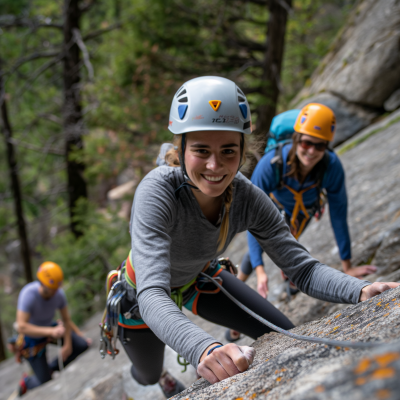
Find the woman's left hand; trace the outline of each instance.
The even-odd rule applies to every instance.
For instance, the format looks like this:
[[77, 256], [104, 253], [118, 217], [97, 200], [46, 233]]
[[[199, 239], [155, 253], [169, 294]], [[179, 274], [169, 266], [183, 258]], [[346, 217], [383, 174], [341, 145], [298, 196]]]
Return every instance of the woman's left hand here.
[[208, 349], [216, 344], [211, 345], [202, 355], [200, 364], [198, 366], [197, 370], [198, 374], [212, 384], [220, 381], [240, 373], [246, 371], [252, 363], [255, 355], [255, 349], [247, 346], [238, 346], [235, 344], [231, 343], [215, 349], [211, 354], [207, 355]]
[[361, 290], [359, 302], [361, 302], [369, 299], [387, 290], [400, 286], [400, 283], [392, 282], [376, 282], [372, 284], [367, 286], [366, 286]]

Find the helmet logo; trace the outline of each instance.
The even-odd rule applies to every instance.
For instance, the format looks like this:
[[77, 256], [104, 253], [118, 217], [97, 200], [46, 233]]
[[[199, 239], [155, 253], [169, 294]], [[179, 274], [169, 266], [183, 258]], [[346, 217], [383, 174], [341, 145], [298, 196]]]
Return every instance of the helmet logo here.
[[214, 111], [218, 111], [219, 108], [221, 104], [221, 101], [219, 100], [210, 100], [209, 103]]
[[335, 129], [335, 124], [332, 124], [331, 127], [331, 132], [333, 133]]
[[321, 130], [321, 127], [318, 126], [314, 126], [314, 129], [319, 130]]
[[248, 118], [247, 117], [247, 105], [244, 103], [240, 103], [239, 106], [240, 109], [244, 119]]
[[307, 117], [306, 116], [302, 116], [301, 119], [301, 124], [303, 124], [306, 120]]
[[180, 105], [178, 106], [178, 110], [179, 118], [182, 120], [183, 119], [186, 113], [188, 106], [189, 105]]

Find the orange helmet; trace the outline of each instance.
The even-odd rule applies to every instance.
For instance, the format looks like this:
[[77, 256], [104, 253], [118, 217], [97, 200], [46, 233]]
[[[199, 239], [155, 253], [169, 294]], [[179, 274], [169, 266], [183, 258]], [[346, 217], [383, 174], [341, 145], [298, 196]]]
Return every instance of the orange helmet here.
[[334, 112], [327, 106], [317, 103], [311, 103], [302, 108], [297, 118], [293, 129], [297, 132], [316, 137], [328, 141], [333, 141], [336, 125], [336, 120]]
[[50, 261], [46, 261], [39, 266], [37, 273], [37, 277], [40, 282], [45, 286], [51, 289], [58, 289], [63, 281], [63, 272], [60, 266], [55, 263]]

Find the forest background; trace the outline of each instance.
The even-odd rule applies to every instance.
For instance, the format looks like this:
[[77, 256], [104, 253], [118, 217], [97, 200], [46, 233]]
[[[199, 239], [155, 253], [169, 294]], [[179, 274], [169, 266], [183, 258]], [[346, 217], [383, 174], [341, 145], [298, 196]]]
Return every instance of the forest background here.
[[[171, 98], [184, 81], [197, 76], [219, 75], [236, 81], [247, 96], [251, 107], [255, 132], [249, 159], [255, 161], [267, 135], [270, 119], [266, 115], [287, 110], [291, 100], [308, 81], [311, 74], [328, 51], [356, 0], [158, 0], [0, 0], [0, 80], [2, 105], [0, 159], [0, 361], [4, 356], [4, 338], [11, 334], [19, 289], [33, 277], [42, 260], [51, 260], [61, 265], [65, 275], [64, 285], [73, 319], [79, 324], [104, 305], [104, 283], [106, 274], [127, 256], [130, 246], [128, 225], [129, 211], [135, 185], [154, 167], [160, 143], [172, 140], [167, 124]], [[269, 76], [266, 58], [273, 45], [280, 46], [283, 53], [282, 64]], [[286, 39], [284, 45], [274, 39], [274, 22], [281, 19], [279, 34]], [[125, 184], [131, 188], [115, 200], [110, 191]], [[21, 239], [21, 222], [25, 224], [27, 246]], [[14, 190], [18, 182], [20, 194]], [[276, 95], [270, 95], [275, 86]], [[16, 214], [19, 202], [20, 216]]]

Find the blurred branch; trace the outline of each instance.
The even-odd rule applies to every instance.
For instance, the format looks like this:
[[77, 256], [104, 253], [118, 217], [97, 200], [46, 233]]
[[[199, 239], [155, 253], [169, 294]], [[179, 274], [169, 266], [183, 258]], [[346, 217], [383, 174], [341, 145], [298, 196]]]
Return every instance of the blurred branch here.
[[96, 0], [91, 0], [93, 1], [87, 1], [86, 4], [85, 4], [80, 7], [79, 8], [82, 13], [89, 11], [96, 2]]
[[15, 72], [19, 67], [28, 62], [42, 58], [46, 58], [53, 57], [57, 56], [60, 52], [60, 50], [56, 50], [58, 51], [48, 52], [37, 52], [25, 57], [23, 57], [16, 61], [15, 63], [9, 71], [4, 71], [3, 73], [4, 75], [8, 73], [11, 74]]
[[83, 61], [88, 71], [88, 75], [90, 83], [91, 82], [93, 82], [94, 78], [94, 73], [92, 63], [91, 65], [89, 54], [87, 49], [83, 41], [81, 36], [80, 31], [77, 27], [72, 29], [73, 36], [82, 53], [83, 59]]
[[99, 36], [103, 35], [103, 34], [119, 28], [122, 27], [123, 23], [119, 21], [118, 23], [113, 24], [106, 28], [97, 30], [90, 33], [89, 33], [83, 37], [83, 41], [85, 41], [90, 40]]
[[65, 155], [65, 151], [60, 149], [55, 148], [51, 149], [50, 148], [46, 151], [44, 151], [44, 150], [41, 146], [22, 141], [14, 138], [10, 138], [8, 141], [12, 144], [21, 147], [31, 150], [37, 151], [43, 153], [47, 153], [51, 154], [64, 156]]
[[39, 116], [38, 117], [42, 118], [57, 124], [60, 125], [62, 125], [62, 119], [57, 116], [53, 114], [45, 113], [41, 113], [37, 115]]
[[62, 60], [64, 56], [64, 52], [62, 52], [56, 57], [44, 64], [34, 72], [31, 76], [27, 78], [27, 80], [23, 86], [17, 94], [17, 97], [21, 96], [22, 94], [28, 86], [32, 83], [43, 73], [48, 69], [55, 65]]
[[64, 25], [60, 24], [51, 23], [51, 22], [47, 23], [37, 18], [30, 18], [11, 15], [4, 15], [0, 17], [0, 28], [21, 27], [27, 27], [32, 29], [45, 28], [53, 28], [62, 30]]

